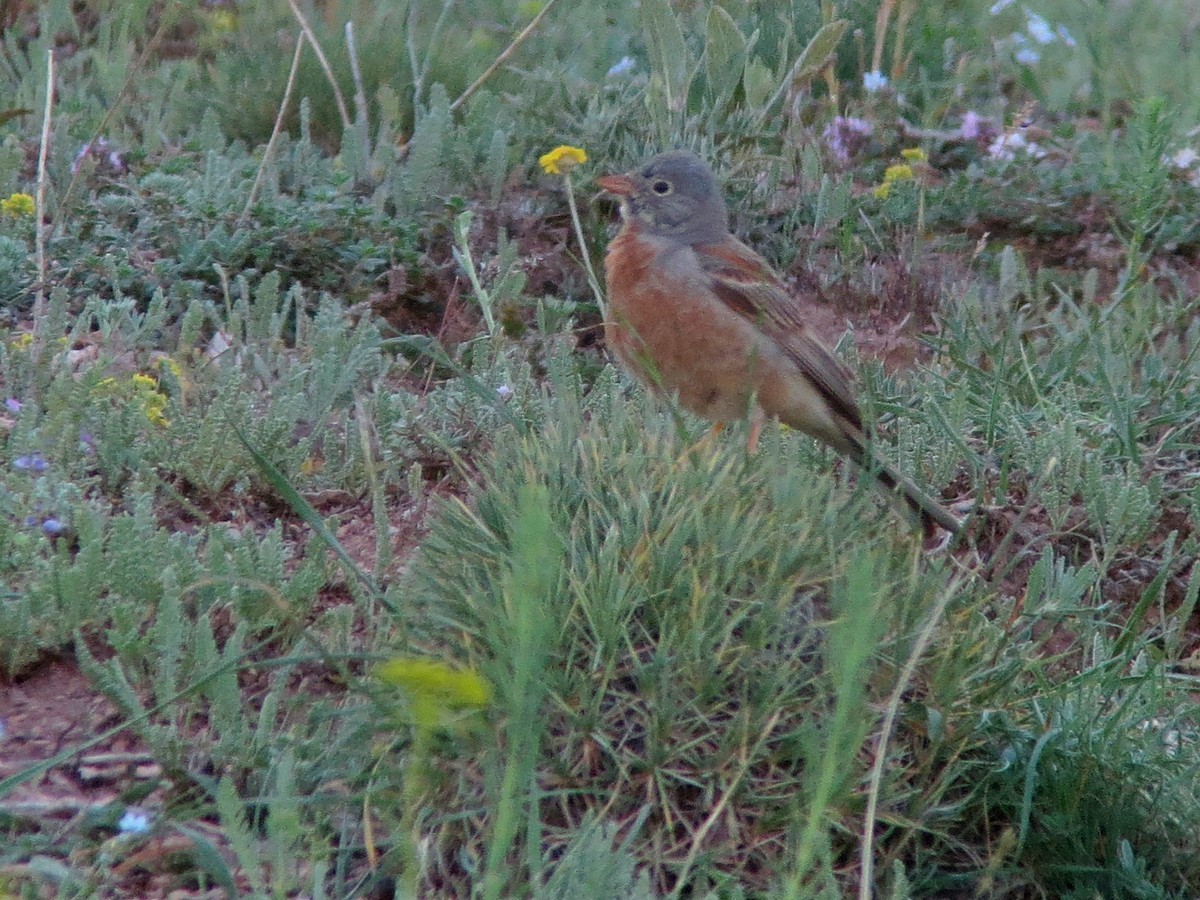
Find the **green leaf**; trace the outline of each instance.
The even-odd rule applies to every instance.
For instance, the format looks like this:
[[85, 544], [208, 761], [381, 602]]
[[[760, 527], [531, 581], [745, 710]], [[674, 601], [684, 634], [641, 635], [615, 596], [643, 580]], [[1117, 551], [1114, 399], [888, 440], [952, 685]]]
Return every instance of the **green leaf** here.
[[691, 79], [692, 61], [685, 42], [682, 29], [667, 0], [641, 0], [641, 11], [646, 40], [650, 53], [652, 67], [660, 77], [667, 110], [680, 113], [684, 108]]
[[709, 12], [706, 29], [705, 62], [705, 72], [710, 98], [714, 105], [719, 107], [729, 100], [742, 78], [746, 64], [747, 41], [730, 14], [720, 6], [714, 5]]
[[758, 111], [760, 115], [764, 114], [776, 85], [775, 76], [771, 69], [756, 56], [745, 67], [743, 75], [743, 85], [746, 97], [747, 106], [752, 110]]
[[817, 31], [793, 64], [786, 77], [779, 81], [774, 93], [769, 101], [759, 109], [759, 115], [764, 116], [769, 108], [773, 107], [786, 92], [795, 92], [822, 70], [832, 57], [850, 24], [848, 20], [840, 19], [826, 24]]
[[173, 826], [191, 841], [189, 852], [193, 862], [198, 869], [206, 874], [231, 897], [238, 896], [237, 881], [230, 867], [211, 841], [201, 831], [179, 824]]
[[805, 81], [820, 71], [829, 61], [850, 25], [849, 20], [841, 19], [826, 24], [819, 29], [799, 56], [793, 66], [786, 83], [793, 83]]
[[256, 896], [267, 897], [267, 891], [263, 879], [260, 856], [255, 838], [247, 821], [245, 806], [231, 778], [223, 777], [218, 784], [215, 797], [216, 807], [222, 830]]
[[349, 555], [318, 513], [296, 489], [277, 467], [253, 446], [241, 431], [235, 427], [233, 431], [250, 455], [262, 475], [297, 514], [338, 557], [349, 572], [355, 576], [374, 594], [379, 593], [373, 578], [359, 566], [355, 560]]

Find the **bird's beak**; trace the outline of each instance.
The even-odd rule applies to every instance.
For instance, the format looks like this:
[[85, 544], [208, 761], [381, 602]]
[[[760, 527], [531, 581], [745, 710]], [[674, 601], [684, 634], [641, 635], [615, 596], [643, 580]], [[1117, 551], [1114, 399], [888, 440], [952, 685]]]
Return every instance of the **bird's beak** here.
[[606, 192], [619, 197], [630, 197], [636, 192], [636, 185], [631, 176], [624, 174], [602, 176], [596, 179], [596, 183]]

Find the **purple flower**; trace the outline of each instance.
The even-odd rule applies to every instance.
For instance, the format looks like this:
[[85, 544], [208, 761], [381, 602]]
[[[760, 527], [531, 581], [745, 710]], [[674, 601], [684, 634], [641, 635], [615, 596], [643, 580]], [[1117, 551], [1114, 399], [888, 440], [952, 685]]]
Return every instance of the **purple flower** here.
[[873, 131], [871, 123], [863, 119], [855, 117], [837, 116], [823, 131], [822, 136], [826, 142], [830, 152], [840, 163], [846, 164], [865, 147]]
[[998, 133], [997, 129], [991, 120], [969, 109], [963, 116], [960, 128], [960, 134], [963, 140], [975, 142], [981, 147], [986, 147], [995, 139]]
[[52, 517], [42, 521], [41, 528], [46, 534], [51, 536], [60, 534], [65, 530], [66, 526], [58, 519]]
[[19, 470], [25, 470], [37, 472], [45, 471], [49, 465], [39, 452], [27, 455], [21, 456], [13, 460], [13, 466]]
[[9, 398], [5, 399], [5, 405], [9, 412], [11, 412], [15, 414], [21, 411], [23, 404], [15, 398]]
[[123, 159], [107, 138], [99, 137], [93, 142], [85, 143], [78, 151], [71, 167], [72, 174], [77, 173], [83, 161], [90, 158], [96, 160], [98, 164], [107, 164], [110, 170], [117, 173], [122, 173], [126, 171], [126, 166]]
[[980, 127], [981, 117], [973, 111], [969, 111], [964, 114], [960, 129], [960, 133], [963, 138], [967, 140], [976, 140], [980, 135]]

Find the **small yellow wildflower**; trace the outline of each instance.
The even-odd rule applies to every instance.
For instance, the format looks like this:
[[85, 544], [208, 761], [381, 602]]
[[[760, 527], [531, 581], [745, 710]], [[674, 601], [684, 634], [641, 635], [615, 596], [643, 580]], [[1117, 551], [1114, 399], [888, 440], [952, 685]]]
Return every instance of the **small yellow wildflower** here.
[[444, 712], [467, 708], [484, 708], [491, 699], [491, 686], [482, 676], [471, 670], [459, 670], [439, 661], [416, 658], [396, 658], [380, 666], [376, 672], [380, 679], [401, 689], [408, 697], [415, 726], [422, 729], [429, 729], [441, 724]]
[[567, 145], [560, 145], [549, 152], [539, 157], [539, 163], [547, 174], [556, 175], [564, 175], [568, 173], [575, 167], [587, 161], [587, 155], [583, 149]]
[[13, 193], [7, 198], [0, 201], [0, 211], [5, 215], [13, 217], [24, 217], [33, 215], [36, 208], [34, 198], [26, 193]]
[[9, 345], [11, 350], [18, 351], [26, 350], [33, 344], [34, 340], [32, 332], [24, 332], [12, 340]]
[[922, 148], [906, 148], [901, 150], [901, 156], [910, 163], [922, 163], [927, 161], [927, 156]]
[[302, 461], [299, 468], [302, 475], [309, 477], [319, 474], [323, 469], [326, 460], [316, 455], [308, 457]]
[[165, 412], [168, 401], [167, 395], [158, 391], [158, 381], [150, 376], [138, 373], [133, 375], [131, 381], [135, 394], [140, 400], [143, 412], [147, 420], [156, 427], [165, 428], [170, 425], [170, 420], [166, 417]]
[[168, 357], [162, 357], [159, 361], [160, 366], [165, 368], [177, 379], [183, 379], [183, 371], [182, 367], [175, 359]]
[[898, 182], [914, 180], [914, 169], [907, 163], [889, 165], [885, 171], [883, 182], [873, 189], [874, 196], [878, 199], [886, 199], [890, 194], [892, 186]]
[[162, 395], [158, 394], [153, 397], [146, 400], [143, 405], [144, 413], [148, 421], [153, 425], [160, 428], [166, 428], [170, 426], [170, 421], [165, 415], [166, 398]]
[[214, 10], [210, 15], [210, 19], [213, 30], [217, 32], [229, 32], [234, 30], [237, 26], [237, 17], [231, 12], [227, 10]]

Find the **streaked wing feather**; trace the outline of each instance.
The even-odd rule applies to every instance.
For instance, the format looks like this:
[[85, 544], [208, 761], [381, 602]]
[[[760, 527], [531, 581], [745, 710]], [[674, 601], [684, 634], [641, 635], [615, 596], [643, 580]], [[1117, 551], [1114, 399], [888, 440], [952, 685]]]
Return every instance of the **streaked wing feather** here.
[[861, 413], [855, 399], [852, 376], [844, 364], [816, 339], [804, 322], [793, 298], [788, 294], [779, 277], [764, 259], [732, 237], [725, 242], [695, 248], [702, 267], [711, 278], [713, 291], [731, 310], [753, 321], [769, 336], [778, 343], [817, 388], [833, 410], [861, 431]]

